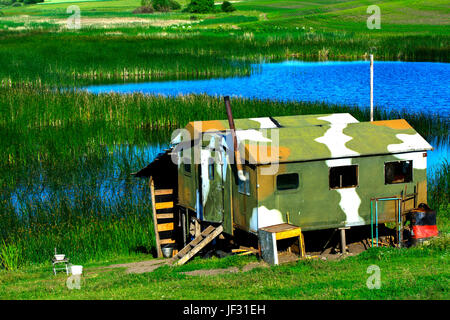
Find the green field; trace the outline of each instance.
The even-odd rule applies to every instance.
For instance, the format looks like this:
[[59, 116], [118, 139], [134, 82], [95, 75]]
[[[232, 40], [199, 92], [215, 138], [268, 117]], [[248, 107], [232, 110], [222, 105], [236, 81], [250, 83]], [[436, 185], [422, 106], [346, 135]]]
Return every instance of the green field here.
[[[147, 181], [130, 178], [130, 173], [144, 167], [157, 151], [169, 141], [171, 130], [192, 120], [225, 119], [226, 113], [220, 98], [201, 95], [168, 98], [156, 96], [107, 94], [97, 95], [63, 89], [98, 83], [116, 83], [172, 79], [191, 79], [249, 75], [252, 63], [290, 59], [313, 60], [362, 60], [374, 52], [377, 60], [450, 61], [450, 5], [444, 0], [414, 1], [286, 1], [250, 0], [233, 3], [237, 11], [230, 13], [189, 14], [180, 11], [149, 14], [133, 14], [141, 0], [83, 1], [52, 0], [40, 4], [15, 7], [0, 4], [0, 191], [0, 299], [262, 299], [448, 299], [448, 253], [450, 168], [447, 162], [428, 180], [429, 202], [438, 212], [438, 228], [445, 235], [430, 246], [400, 250], [389, 248], [373, 249], [342, 261], [302, 261], [296, 264], [203, 278], [192, 278], [179, 272], [197, 269], [240, 267], [256, 258], [196, 259], [183, 267], [162, 269], [150, 274], [130, 275], [121, 270], [100, 268], [113, 263], [149, 259], [155, 245]], [[368, 111], [353, 107], [320, 103], [259, 101], [235, 98], [232, 103], [235, 118], [280, 115], [350, 112], [359, 120], [368, 121]], [[423, 114], [388, 113], [376, 108], [375, 119], [405, 118], [424, 138], [449, 141], [449, 120]], [[74, 261], [87, 267], [81, 290], [68, 290], [65, 285], [66, 276], [51, 276], [49, 260], [55, 245]], [[370, 290], [365, 286], [367, 266], [377, 264], [382, 270], [382, 290]], [[67, 7], [73, 4], [81, 8], [82, 27], [79, 31], [66, 29]], [[367, 6], [377, 4], [381, 9], [381, 30], [367, 30]], [[184, 7], [188, 0], [179, 1]]]
[[[150, 273], [136, 274], [126, 274], [123, 269], [105, 269], [101, 267], [121, 262], [137, 261], [146, 257], [138, 256], [97, 262], [86, 265], [79, 289], [69, 290], [66, 285], [67, 276], [60, 274], [53, 276], [51, 266], [47, 264], [14, 272], [0, 272], [0, 298], [5, 299], [199, 299], [381, 299], [449, 299], [449, 274], [448, 238], [442, 238], [430, 246], [411, 249], [374, 248], [357, 256], [335, 261], [307, 260], [292, 264], [265, 268], [260, 267], [250, 271], [207, 276], [191, 276], [180, 272], [205, 269], [224, 269], [234, 266], [241, 268], [247, 264], [257, 260], [253, 257], [231, 257], [206, 259], [195, 259], [187, 265], [175, 268], [163, 267]], [[373, 264], [380, 268], [381, 289], [368, 289], [366, 282], [369, 276], [366, 269]]]
[[200, 78], [219, 76], [244, 75], [249, 74], [249, 63], [289, 59], [326, 60], [354, 60], [367, 59], [370, 52], [374, 53], [377, 60], [449, 61], [450, 54], [449, 35], [449, 6], [443, 1], [410, 1], [405, 10], [406, 1], [375, 1], [386, 14], [382, 14], [382, 29], [369, 31], [366, 26], [367, 15], [364, 11], [369, 1], [321, 1], [312, 3], [299, 1], [242, 1], [234, 4], [238, 10], [232, 13], [190, 14], [179, 11], [174, 12], [137, 15], [131, 12], [139, 5], [139, 0], [75, 2], [81, 8], [82, 30], [70, 30], [66, 28], [66, 8], [71, 2], [30, 5], [19, 7], [6, 7], [1, 10], [4, 16], [0, 18], [0, 81], [5, 82], [39, 83], [62, 86], [105, 82]]
[[[402, 33], [406, 32], [415, 34], [432, 33], [448, 33], [450, 23], [449, 18], [450, 8], [446, 0], [431, 0], [411, 1], [407, 0], [389, 1], [376, 0], [372, 1], [321, 0], [312, 2], [298, 1], [244, 0], [233, 4], [238, 10], [232, 14], [236, 16], [248, 16], [257, 17], [259, 21], [245, 22], [241, 24], [245, 27], [289, 27], [312, 27], [318, 30], [341, 30], [349, 32], [367, 32], [366, 21], [369, 15], [366, 11], [369, 5], [378, 5], [381, 10], [381, 17], [382, 29], [372, 31], [376, 33]], [[111, 17], [130, 16], [133, 10], [140, 5], [140, 0], [84, 1], [68, 1], [54, 0], [40, 4], [21, 7], [6, 7], [2, 9], [6, 16], [25, 15], [48, 17], [62, 17], [67, 16], [66, 9], [68, 5], [74, 4], [80, 7], [82, 16], [100, 16]], [[188, 19], [189, 15], [179, 12], [174, 12], [166, 14], [157, 14], [156, 17]], [[200, 15], [201, 18], [211, 19], [218, 18], [226, 14], [212, 14]], [[188, 0], [178, 1], [183, 6], [187, 4]], [[156, 15], [143, 15], [151, 19]], [[218, 25], [224, 23], [217, 20]]]

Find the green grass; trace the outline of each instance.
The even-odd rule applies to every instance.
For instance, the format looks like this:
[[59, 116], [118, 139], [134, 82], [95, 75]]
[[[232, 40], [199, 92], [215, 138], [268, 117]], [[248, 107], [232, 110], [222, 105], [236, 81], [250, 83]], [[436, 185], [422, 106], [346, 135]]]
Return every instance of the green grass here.
[[[373, 34], [396, 33], [411, 33], [416, 34], [449, 32], [448, 14], [450, 10], [448, 4], [445, 0], [421, 0], [417, 1], [399, 0], [392, 1], [382, 0], [367, 1], [363, 0], [355, 1], [343, 0], [339, 1], [325, 0], [310, 2], [295, 0], [280, 1], [264, 0], [246, 0], [232, 4], [239, 10], [232, 14], [254, 17], [258, 17], [259, 22], [251, 21], [239, 21], [244, 26], [300, 27], [304, 26], [322, 30], [331, 31], [339, 30], [349, 32], [358, 32], [367, 33], [366, 21], [369, 15], [366, 11], [369, 5], [377, 5], [381, 8], [382, 30], [373, 30]], [[12, 8], [3, 8], [5, 16], [23, 15], [23, 14], [46, 17], [64, 16], [68, 4], [74, 4], [79, 6], [83, 15], [88, 16], [99, 16], [112, 17], [129, 16], [134, 9], [141, 5], [139, 0], [103, 1], [74, 1], [70, 2], [65, 1], [51, 1], [41, 4]], [[165, 15], [169, 17], [186, 17], [179, 10]], [[223, 13], [199, 15], [201, 17], [222, 17]], [[183, 7], [189, 2], [186, 0], [180, 1]]]
[[262, 60], [275, 61], [291, 58], [306, 59], [365, 59], [375, 47], [377, 59], [448, 61], [449, 55], [448, 37], [436, 36], [389, 37], [374, 39], [369, 37], [330, 33], [325, 34], [299, 30], [295, 32], [257, 33], [237, 31], [232, 33], [183, 31], [179, 28], [163, 32], [159, 29], [132, 29], [138, 33], [133, 35], [121, 34], [122, 29], [115, 29], [115, 34], [109, 34], [99, 30], [89, 30], [78, 33], [65, 32], [57, 33], [39, 31], [0, 34], [0, 84], [24, 82], [28, 85], [35, 85], [40, 83], [56, 86], [68, 86], [99, 82], [144, 81], [155, 79], [178, 79], [248, 75], [251, 71], [250, 63]]
[[[41, 88], [7, 88], [0, 88], [0, 124], [5, 127], [12, 128], [16, 126], [25, 128], [46, 127], [63, 127], [80, 124], [91, 125], [96, 124], [105, 127], [112, 125], [128, 128], [154, 129], [168, 127], [183, 127], [190, 121], [199, 120], [226, 119], [226, 112], [221, 98], [204, 95], [192, 95], [169, 97], [146, 95], [141, 93], [127, 94], [94, 94], [83, 91], [56, 90]], [[368, 108], [328, 104], [323, 102], [287, 102], [241, 98], [232, 98], [234, 118], [243, 118], [274, 115], [315, 114], [335, 112], [351, 112], [359, 121], [368, 121], [370, 114]], [[374, 120], [404, 118], [423, 136], [430, 139], [434, 137], [448, 138], [449, 125], [447, 119], [434, 115], [429, 115], [422, 113], [411, 114], [406, 111], [386, 111], [380, 108], [374, 108]]]
[[432, 208], [438, 209], [438, 216], [437, 225], [439, 230], [443, 232], [450, 232], [450, 164], [448, 159], [444, 159], [443, 163], [433, 175], [429, 179], [427, 188], [428, 194], [429, 203]]
[[[241, 75], [246, 75], [250, 73], [249, 63], [284, 60], [289, 58], [306, 59], [354, 60], [367, 58], [370, 52], [374, 52], [377, 60], [450, 61], [449, 24], [445, 18], [449, 12], [449, 7], [442, 0], [408, 2], [402, 1], [332, 1], [325, 0], [316, 2], [252, 0], [235, 3], [238, 11], [233, 13], [191, 14], [176, 12], [135, 15], [130, 12], [139, 5], [139, 0], [122, 0], [124, 1], [74, 2], [81, 7], [82, 17], [105, 18], [136, 17], [145, 19], [150, 23], [158, 20], [194, 22], [190, 25], [182, 26], [178, 24], [159, 27], [126, 22], [115, 25], [96, 27], [85, 23], [80, 31], [71, 31], [57, 25], [53, 19], [66, 19], [68, 15], [65, 11], [69, 2], [2, 9], [4, 17], [0, 18], [0, 81], [7, 82], [43, 83], [55, 86], [69, 86], [100, 82], [145, 81], [156, 79], [181, 79]], [[368, 15], [364, 12], [368, 5], [374, 3], [382, 7], [382, 30], [367, 30], [365, 21]], [[20, 17], [24, 13], [32, 18]]]
[[[0, 272], [0, 298], [5, 299], [202, 299], [352, 299], [449, 299], [448, 237], [440, 239], [430, 246], [409, 249], [375, 248], [356, 256], [339, 261], [323, 261], [319, 260], [303, 261], [294, 264], [255, 269], [247, 272], [204, 277], [183, 275], [182, 271], [210, 268], [225, 268], [231, 266], [241, 267], [248, 262], [255, 261], [254, 257], [229, 257], [221, 259], [195, 259], [187, 265], [175, 268], [163, 267], [151, 273], [137, 274], [125, 274], [123, 269], [101, 269], [100, 266], [113, 263], [113, 261], [84, 265], [85, 268], [80, 290], [69, 290], [66, 285], [67, 276], [60, 274], [56, 277], [51, 274], [49, 263], [15, 272]], [[381, 272], [381, 288], [372, 290], [367, 288], [366, 283], [368, 277], [367, 268], [372, 265], [377, 265]]]

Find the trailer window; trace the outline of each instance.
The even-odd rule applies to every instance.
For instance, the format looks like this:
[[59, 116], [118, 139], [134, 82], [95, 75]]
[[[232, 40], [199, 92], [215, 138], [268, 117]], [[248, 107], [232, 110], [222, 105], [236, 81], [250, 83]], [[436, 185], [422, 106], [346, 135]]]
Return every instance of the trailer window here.
[[244, 171], [244, 174], [247, 180], [243, 181], [238, 178], [238, 192], [246, 195], [250, 195], [250, 182], [249, 173], [246, 171]]
[[184, 169], [185, 173], [190, 174], [191, 172], [191, 164], [187, 163], [184, 164]]
[[385, 184], [407, 183], [412, 181], [413, 170], [412, 159], [407, 161], [403, 161], [385, 162]]
[[214, 163], [210, 163], [208, 166], [208, 172], [209, 180], [214, 180]]
[[281, 174], [277, 176], [276, 180], [277, 190], [282, 190], [297, 189], [299, 185], [299, 177], [297, 173], [290, 173], [286, 174]]
[[191, 160], [188, 153], [188, 156], [185, 156], [185, 150], [182, 150], [179, 155], [179, 157], [180, 157], [184, 172], [186, 175], [190, 175], [191, 171]]
[[334, 167], [330, 168], [329, 183], [330, 189], [335, 189], [355, 187], [358, 185], [358, 165], [351, 165], [349, 166], [342, 166]]

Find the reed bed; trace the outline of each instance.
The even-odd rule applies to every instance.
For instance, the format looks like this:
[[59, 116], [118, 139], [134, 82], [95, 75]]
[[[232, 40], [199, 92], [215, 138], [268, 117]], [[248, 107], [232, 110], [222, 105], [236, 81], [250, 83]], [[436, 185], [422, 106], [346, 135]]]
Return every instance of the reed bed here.
[[252, 71], [250, 64], [262, 61], [275, 61], [293, 58], [299, 59], [344, 60], [367, 59], [370, 52], [375, 52], [376, 59], [383, 60], [448, 61], [450, 54], [449, 38], [445, 35], [423, 36], [373, 36], [341, 32], [322, 32], [295, 30], [258, 29], [225, 31], [221, 29], [188, 31], [180, 28], [169, 27], [165, 29], [159, 28], [113, 29], [116, 35], [108, 35], [108, 30], [85, 30], [78, 33], [65, 32], [33, 31], [0, 34], [0, 83], [34, 82], [38, 81], [55, 86], [83, 85], [94, 82], [116, 81], [136, 81], [168, 78], [179, 78], [242, 75], [247, 75]]
[[[196, 120], [227, 119], [222, 98], [205, 95], [162, 96], [158, 95], [146, 95], [141, 93], [125, 94], [112, 93], [102, 94], [94, 94], [79, 90], [63, 90], [40, 88], [0, 88], [0, 125], [8, 127], [12, 124], [29, 128], [50, 127], [62, 127], [82, 123], [98, 124], [100, 126], [109, 125], [126, 128], [134, 128], [153, 129], [184, 126], [190, 121]], [[359, 121], [369, 121], [369, 109], [353, 106], [348, 106], [318, 102], [289, 102], [240, 98], [232, 98], [233, 110], [235, 118], [244, 118], [260, 116], [307, 114], [315, 114], [335, 112], [351, 112]], [[374, 119], [379, 120], [387, 119], [404, 118], [424, 137], [448, 137], [449, 125], [448, 119], [437, 115], [422, 113], [409, 113], [405, 111], [387, 111], [380, 108], [374, 108]]]
[[[154, 96], [139, 94], [93, 94], [82, 91], [28, 87], [24, 88], [0, 88], [0, 213], [0, 240], [3, 254], [8, 256], [6, 267], [13, 269], [18, 266], [35, 263], [48, 263], [55, 247], [70, 257], [75, 264], [101, 258], [152, 251], [154, 246], [149, 190], [145, 179], [130, 178], [130, 174], [148, 164], [168, 144], [172, 128], [184, 126], [190, 120], [227, 119], [222, 98], [203, 95], [193, 95], [172, 97]], [[360, 120], [368, 120], [369, 110], [350, 106], [330, 105], [323, 103], [286, 102], [232, 98], [233, 114], [237, 118], [278, 115], [349, 112]], [[432, 115], [387, 112], [375, 109], [375, 119], [404, 117], [425, 137], [448, 137], [448, 121]], [[443, 178], [430, 178], [430, 195], [448, 203], [448, 189], [442, 188], [443, 182], [448, 180], [448, 167]]]
[[[18, 253], [20, 259], [7, 259], [18, 262], [19, 266], [34, 263], [44, 263], [50, 261], [54, 247], [70, 257], [73, 263], [78, 263], [120, 255], [131, 255], [137, 252], [151, 252], [154, 247], [154, 236], [148, 180], [131, 178], [130, 174], [148, 164], [166, 144], [169, 136], [169, 131], [122, 130], [113, 126], [109, 128], [80, 123], [76, 126], [61, 127], [49, 127], [34, 129], [17, 126], [10, 128], [7, 136], [1, 134], [2, 139], [11, 139], [9, 144], [1, 142], [0, 154], [8, 154], [9, 160], [0, 164], [0, 238], [4, 241], [3, 248], [17, 249], [4, 251]], [[7, 267], [14, 270], [14, 265]], [[0, 252], [0, 265], [2, 259]]]
[[[433, 174], [433, 176], [428, 179], [428, 192], [429, 202], [432, 207], [446, 209], [448, 214], [450, 210], [450, 163], [448, 159], [444, 159], [440, 167]], [[450, 217], [447, 216], [448, 220]]]

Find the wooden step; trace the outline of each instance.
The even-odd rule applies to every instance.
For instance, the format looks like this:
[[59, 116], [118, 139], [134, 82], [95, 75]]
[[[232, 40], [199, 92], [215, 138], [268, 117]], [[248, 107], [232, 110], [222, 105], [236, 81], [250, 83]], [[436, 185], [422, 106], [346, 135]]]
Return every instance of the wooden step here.
[[174, 194], [173, 193], [173, 189], [157, 189], [159, 190], [155, 190], [155, 196], [168, 195]]
[[162, 224], [158, 224], [157, 229], [158, 232], [166, 231], [170, 231], [174, 229], [174, 223], [166, 223]]
[[194, 239], [189, 243], [181, 250], [179, 252], [177, 256], [180, 258], [186, 254], [188, 252], [194, 247], [200, 243], [203, 239], [215, 229], [213, 226], [208, 226], [199, 236]]
[[173, 213], [159, 213], [161, 214], [156, 214], [156, 218], [159, 219], [170, 219], [174, 218], [174, 217]]
[[216, 228], [210, 233], [197, 245], [185, 255], [178, 260], [176, 264], [181, 265], [185, 263], [190, 259], [208, 244], [223, 231], [223, 228], [224, 227], [220, 226]]
[[157, 210], [162, 209], [166, 209], [173, 208], [173, 202], [160, 202], [158, 203], [159, 202], [155, 203], [155, 209]]
[[173, 259], [177, 265], [181, 265], [185, 263], [190, 259], [202, 249], [215, 238], [223, 231], [223, 226], [221, 225], [216, 228], [212, 226], [210, 226], [206, 229], [196, 238], [192, 241], [185, 247], [176, 255], [175, 255]]

